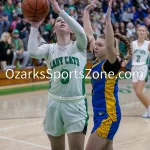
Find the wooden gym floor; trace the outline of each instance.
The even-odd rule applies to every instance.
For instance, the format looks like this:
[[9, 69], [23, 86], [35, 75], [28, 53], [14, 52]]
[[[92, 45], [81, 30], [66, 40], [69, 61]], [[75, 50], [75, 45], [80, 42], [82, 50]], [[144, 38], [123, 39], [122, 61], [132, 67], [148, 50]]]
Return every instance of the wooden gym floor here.
[[[46, 97], [47, 91], [39, 91], [39, 92], [19, 94], [0, 97], [0, 119], [1, 117], [0, 124], [0, 150], [42, 150], [47, 149], [51, 150], [49, 141], [46, 135], [43, 131], [42, 125], [44, 117], [44, 110], [46, 102]], [[130, 81], [121, 81], [119, 85], [120, 89], [119, 91], [120, 103], [122, 110], [122, 115], [123, 115], [120, 127], [115, 137], [114, 142], [114, 150], [150, 150], [150, 119], [143, 119], [141, 116], [145, 110], [145, 109], [137, 99], [130, 83]], [[89, 137], [92, 127], [93, 123], [92, 118], [92, 112], [90, 90], [91, 92], [91, 85], [87, 85], [87, 94], [89, 105], [89, 109], [90, 117], [88, 130], [86, 138], [86, 143]], [[150, 98], [150, 89], [146, 88], [146, 93]], [[67, 142], [66, 143], [66, 150], [69, 150]], [[67, 136], [66, 139], [67, 141]]]

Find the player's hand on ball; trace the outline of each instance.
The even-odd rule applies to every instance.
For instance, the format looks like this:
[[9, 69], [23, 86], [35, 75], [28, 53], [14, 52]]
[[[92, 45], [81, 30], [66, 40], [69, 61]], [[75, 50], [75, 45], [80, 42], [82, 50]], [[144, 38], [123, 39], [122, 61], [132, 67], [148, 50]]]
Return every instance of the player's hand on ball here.
[[31, 27], [38, 28], [39, 28], [39, 27], [43, 22], [45, 19], [44, 17], [44, 19], [38, 22], [34, 22], [26, 20], [31, 24]]
[[88, 5], [85, 9], [86, 11], [90, 11], [92, 9], [97, 6], [98, 0], [95, 0], [91, 2], [92, 3]]
[[56, 0], [50, 0], [50, 2], [55, 13], [59, 14], [61, 12], [61, 8], [59, 6]]

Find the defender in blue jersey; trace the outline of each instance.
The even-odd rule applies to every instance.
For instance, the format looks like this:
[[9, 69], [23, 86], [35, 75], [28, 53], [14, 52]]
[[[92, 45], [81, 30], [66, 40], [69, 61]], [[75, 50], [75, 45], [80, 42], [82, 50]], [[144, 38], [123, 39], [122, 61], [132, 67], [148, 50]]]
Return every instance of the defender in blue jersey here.
[[109, 7], [106, 16], [106, 26], [105, 37], [101, 36], [95, 41], [90, 21], [89, 12], [93, 7], [96, 3], [96, 0], [94, 2], [86, 7], [84, 11], [84, 18], [83, 16], [84, 24], [84, 29], [88, 38], [89, 42], [89, 47], [91, 51], [95, 54], [96, 60], [92, 67], [92, 73], [91, 71], [92, 79], [92, 84], [93, 88], [92, 95], [92, 101], [94, 116], [94, 126], [86, 148], [86, 150], [113, 150], [113, 139], [119, 127], [121, 118], [121, 114], [118, 97], [118, 77], [119, 71], [121, 66], [126, 66], [125, 62], [124, 60], [121, 64], [120, 59], [121, 58], [116, 55], [118, 55], [119, 47], [119, 41], [118, 41], [114, 38], [114, 34], [111, 22], [111, 12], [112, 0], [110, 0]]
[[118, 98], [118, 73], [120, 69], [120, 63], [116, 57], [116, 61], [112, 64], [110, 63], [108, 59], [99, 60], [98, 57], [93, 65], [91, 75], [92, 73], [92, 88], [93, 86], [92, 95], [92, 100], [94, 115], [94, 126], [92, 132], [93, 133], [96, 131], [99, 136], [110, 140], [113, 140], [113, 138], [118, 129], [120, 123], [121, 117], [121, 113]]

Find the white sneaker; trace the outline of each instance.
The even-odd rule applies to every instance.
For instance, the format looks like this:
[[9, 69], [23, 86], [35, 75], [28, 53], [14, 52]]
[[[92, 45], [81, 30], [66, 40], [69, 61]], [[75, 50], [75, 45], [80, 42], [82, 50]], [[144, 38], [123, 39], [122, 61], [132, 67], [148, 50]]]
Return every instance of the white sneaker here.
[[150, 118], [150, 114], [148, 109], [142, 116], [144, 118]]

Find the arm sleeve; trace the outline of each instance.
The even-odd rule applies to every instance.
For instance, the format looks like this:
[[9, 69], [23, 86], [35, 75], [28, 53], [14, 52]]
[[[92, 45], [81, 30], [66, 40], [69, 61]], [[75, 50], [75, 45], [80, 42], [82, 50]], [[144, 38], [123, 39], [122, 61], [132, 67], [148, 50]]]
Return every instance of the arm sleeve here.
[[120, 63], [118, 59], [118, 57], [115, 62], [112, 64], [107, 60], [104, 64], [104, 71], [108, 74], [110, 72], [114, 72], [114, 75], [117, 75], [120, 69]]
[[45, 58], [47, 58], [49, 54], [49, 44], [45, 44], [39, 47], [38, 46], [38, 39], [37, 41], [38, 33], [38, 29], [36, 28], [31, 27], [31, 30], [28, 43], [28, 50], [30, 57], [38, 59]]
[[77, 22], [71, 17], [63, 10], [62, 10], [59, 15], [59, 16], [63, 18], [66, 23], [68, 24], [71, 29], [75, 34], [77, 39], [77, 45], [80, 50], [86, 50], [87, 46], [87, 39], [84, 29], [80, 26], [81, 25]]

